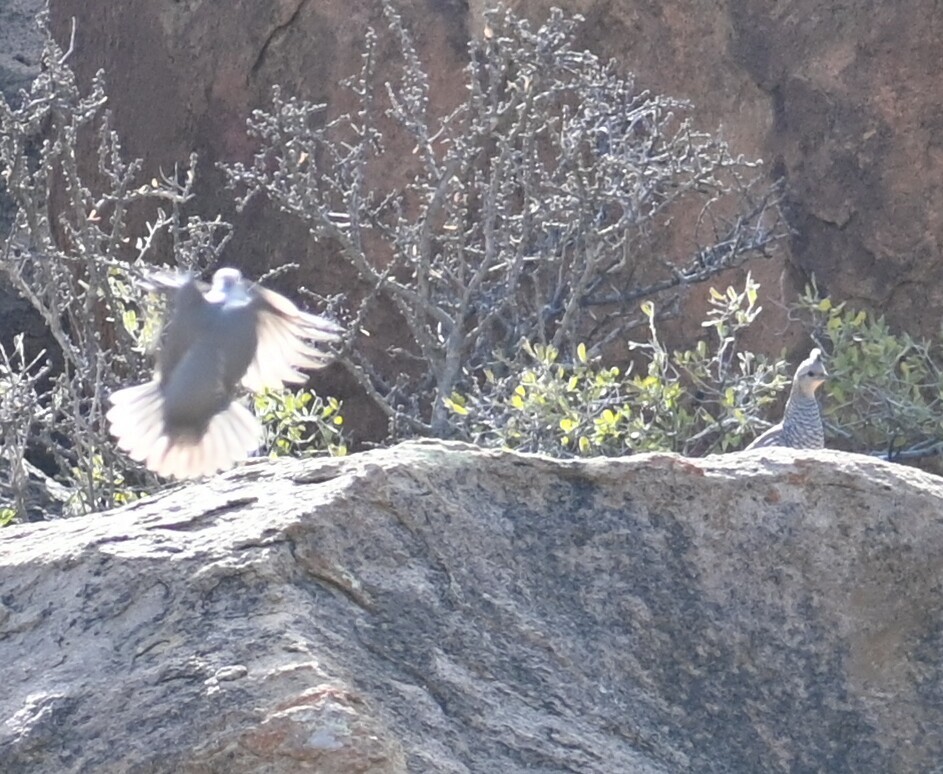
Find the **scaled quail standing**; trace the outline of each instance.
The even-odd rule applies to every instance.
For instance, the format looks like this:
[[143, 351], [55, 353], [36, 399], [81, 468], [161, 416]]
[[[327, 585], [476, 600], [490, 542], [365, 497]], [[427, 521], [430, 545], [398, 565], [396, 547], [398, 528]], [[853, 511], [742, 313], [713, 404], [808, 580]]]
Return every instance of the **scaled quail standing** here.
[[821, 358], [821, 351], [817, 348], [811, 351], [807, 359], [801, 363], [795, 373], [789, 397], [785, 408], [783, 421], [770, 428], [751, 443], [747, 449], [775, 446], [779, 446], [803, 449], [816, 449], [824, 447], [824, 432], [819, 405], [815, 396], [815, 390], [826, 380], [828, 375]]
[[113, 406], [106, 415], [119, 447], [160, 475], [189, 479], [230, 467], [259, 447], [262, 429], [255, 417], [235, 399], [242, 388], [257, 393], [267, 387], [280, 388], [285, 383], [303, 383], [306, 377], [297, 368], [321, 368], [330, 361], [330, 354], [318, 347], [338, 340], [342, 329], [327, 319], [303, 312], [284, 296], [244, 280], [238, 270], [226, 267], [216, 272], [210, 287], [186, 275], [153, 277], [151, 285], [173, 294], [173, 307], [162, 336], [155, 377], [147, 383], [120, 390], [109, 396]]

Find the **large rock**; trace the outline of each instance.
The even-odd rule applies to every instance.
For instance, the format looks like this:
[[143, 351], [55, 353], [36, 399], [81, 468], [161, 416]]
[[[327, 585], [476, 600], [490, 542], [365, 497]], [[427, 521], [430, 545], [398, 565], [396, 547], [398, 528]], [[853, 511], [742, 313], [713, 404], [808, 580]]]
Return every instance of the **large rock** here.
[[[791, 267], [782, 291], [788, 303], [810, 272], [838, 296], [883, 308], [895, 322], [933, 334], [943, 311], [943, 284], [935, 280], [943, 271], [943, 205], [940, 90], [943, 62], [938, 3], [928, 0], [824, 8], [819, 0], [725, 0], [715, 3], [571, 0], [510, 0], [515, 12], [538, 23], [555, 4], [586, 16], [579, 43], [639, 74], [639, 86], [695, 100], [699, 126], [708, 130], [721, 126], [737, 152], [766, 159], [772, 174], [785, 176], [790, 185], [792, 223], [796, 230]], [[99, 66], [107, 70], [116, 124], [131, 153], [145, 157], [150, 171], [167, 170], [196, 149], [206, 162], [244, 158], [252, 152], [243, 130], [249, 110], [267, 102], [271, 84], [280, 82], [293, 94], [347, 108], [338, 82], [356, 69], [366, 26], [385, 27], [378, 0], [360, 3], [275, 0], [231, 2], [224, 15], [207, 3], [152, 4], [144, 0], [53, 0], [51, 7], [59, 37], [65, 39], [73, 17], [77, 22], [77, 48], [72, 61], [87, 79]], [[397, 0], [431, 71], [433, 107], [443, 111], [463, 93], [458, 77], [468, 39], [479, 33], [489, 0]], [[273, 214], [253, 210], [242, 221], [234, 256], [260, 268], [308, 252], [308, 259], [330, 264], [331, 248], [298, 247], [298, 231]], [[204, 193], [206, 211], [229, 210], [209, 163]], [[758, 265], [770, 293], [779, 292], [780, 267]], [[308, 276], [331, 280], [335, 272], [311, 268]], [[779, 335], [774, 325], [768, 343], [774, 349]], [[914, 307], [928, 312], [914, 320]]]
[[16, 100], [20, 90], [28, 89], [31, 82], [39, 72], [43, 41], [36, 17], [45, 5], [41, 0], [5, 0], [0, 5], [0, 96], [8, 100]]
[[202, 484], [178, 488], [111, 514], [3, 530], [0, 536], [0, 771], [16, 772], [636, 772], [928, 772], [943, 759], [943, 604], [943, 483], [917, 471], [840, 453], [773, 450], [694, 460], [665, 455], [569, 462], [441, 444], [414, 443], [340, 460], [259, 463]]

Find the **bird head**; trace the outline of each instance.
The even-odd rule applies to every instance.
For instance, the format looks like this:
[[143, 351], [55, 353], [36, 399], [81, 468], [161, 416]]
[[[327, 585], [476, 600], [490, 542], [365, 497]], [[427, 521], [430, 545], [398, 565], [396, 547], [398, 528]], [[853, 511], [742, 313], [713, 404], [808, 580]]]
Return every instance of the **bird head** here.
[[210, 290], [205, 295], [206, 300], [211, 303], [227, 305], [241, 305], [249, 303], [250, 299], [240, 271], [234, 268], [226, 267], [218, 270], [214, 273]]
[[799, 366], [794, 376], [794, 384], [806, 397], [813, 397], [816, 390], [829, 378], [823, 362], [821, 350], [815, 347], [808, 356]]

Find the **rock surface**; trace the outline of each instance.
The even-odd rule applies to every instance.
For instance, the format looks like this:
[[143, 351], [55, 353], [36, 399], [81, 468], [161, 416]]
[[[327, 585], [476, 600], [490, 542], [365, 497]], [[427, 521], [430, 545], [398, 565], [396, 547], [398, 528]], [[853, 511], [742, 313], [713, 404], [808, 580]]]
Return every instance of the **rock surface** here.
[[0, 771], [17, 772], [639, 772], [928, 772], [943, 759], [943, 517], [943, 483], [918, 471], [841, 453], [768, 450], [694, 460], [668, 455], [568, 462], [433, 443], [414, 443], [337, 460], [264, 462], [106, 514], [2, 530], [0, 544]]
[[42, 0], [5, 0], [0, 6], [0, 94], [9, 100], [14, 100], [20, 89], [28, 89], [29, 85], [39, 72], [43, 42], [41, 33], [37, 25], [36, 16], [44, 7]]
[[[43, 41], [35, 16], [44, 8], [43, 0], [3, 0], [0, 4], [0, 97], [14, 104], [18, 103], [21, 90], [28, 90], [30, 84], [39, 72]], [[32, 355], [44, 346], [48, 346], [48, 335], [39, 316], [26, 301], [7, 287], [0, 287], [0, 344], [10, 352], [14, 336], [22, 332], [26, 333], [27, 348]], [[13, 223], [15, 208], [0, 181], [0, 242], [6, 236]]]
[[[760, 0], [725, 0], [713, 3], [575, 0], [561, 5], [586, 17], [579, 42], [603, 57], [613, 57], [639, 76], [639, 86], [695, 101], [699, 126], [710, 131], [721, 125], [737, 152], [766, 159], [772, 174], [785, 176], [790, 186], [792, 224], [797, 231], [784, 291], [788, 302], [811, 271], [837, 296], [880, 306], [895, 322], [933, 334], [943, 313], [943, 284], [927, 281], [943, 272], [943, 158], [940, 84], [943, 80], [943, 15], [936, 0], [823, 6], [819, 0], [781, 0], [773, 6]], [[345, 98], [338, 82], [356, 69], [366, 25], [384, 26], [378, 0], [358, 4], [293, 0], [231, 3], [225, 15], [210, 4], [52, 0], [51, 11], [61, 40], [75, 17], [78, 31], [74, 64], [87, 79], [99, 66], [105, 68], [117, 127], [130, 153], [146, 158], [151, 171], [171, 168], [193, 149], [202, 154], [206, 211], [228, 210], [212, 162], [244, 158], [252, 152], [243, 128], [250, 109], [267, 103], [272, 83], [283, 84], [292, 93], [337, 107]], [[443, 110], [455, 100], [467, 40], [480, 33], [490, 0], [396, 0], [431, 70], [433, 106]], [[274, 214], [253, 209], [240, 223], [238, 258], [263, 271], [282, 247], [297, 256], [300, 233]], [[557, 0], [511, 0], [506, 4], [533, 22], [541, 22]], [[783, 267], [757, 266], [772, 293]], [[330, 248], [312, 251], [329, 265]]]

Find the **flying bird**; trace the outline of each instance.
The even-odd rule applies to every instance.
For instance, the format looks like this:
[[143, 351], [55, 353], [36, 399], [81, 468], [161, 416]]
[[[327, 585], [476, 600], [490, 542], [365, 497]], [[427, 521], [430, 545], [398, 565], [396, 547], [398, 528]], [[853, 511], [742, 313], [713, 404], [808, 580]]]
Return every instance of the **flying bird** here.
[[255, 417], [236, 399], [241, 387], [253, 392], [306, 381], [299, 368], [319, 369], [330, 362], [330, 354], [317, 347], [337, 341], [342, 331], [334, 322], [302, 311], [284, 296], [247, 281], [234, 267], [216, 270], [210, 287], [188, 275], [155, 276], [152, 281], [155, 288], [173, 293], [172, 308], [163, 330], [154, 376], [149, 382], [117, 391], [110, 396], [112, 406], [106, 416], [119, 447], [162, 477], [193, 478], [226, 469], [258, 448], [262, 429]]
[[819, 405], [815, 395], [816, 390], [827, 380], [828, 375], [823, 362], [820, 349], [815, 348], [796, 370], [785, 409], [782, 422], [770, 428], [758, 437], [746, 448], [751, 449], [774, 446], [779, 446], [803, 449], [816, 449], [824, 447], [824, 430]]

